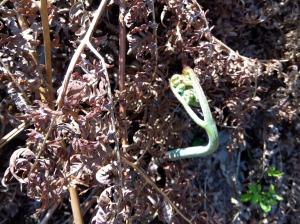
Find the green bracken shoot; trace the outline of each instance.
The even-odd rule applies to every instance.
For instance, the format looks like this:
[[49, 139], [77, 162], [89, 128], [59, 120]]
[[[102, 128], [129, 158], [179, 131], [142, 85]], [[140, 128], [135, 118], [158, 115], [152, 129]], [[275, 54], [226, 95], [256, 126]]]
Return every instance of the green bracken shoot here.
[[[170, 85], [171, 89], [175, 96], [195, 123], [205, 130], [208, 136], [209, 141], [207, 145], [203, 146], [194, 146], [181, 149], [177, 149], [167, 152], [168, 159], [175, 160], [189, 158], [202, 157], [207, 156], [211, 154], [217, 150], [219, 142], [217, 130], [215, 122], [213, 118], [205, 95], [197, 77], [193, 70], [189, 67], [185, 66], [183, 70], [182, 74], [175, 74], [171, 77], [170, 81]], [[196, 114], [192, 109], [191, 106], [198, 107], [200, 106], [203, 114], [203, 119], [199, 118]]]

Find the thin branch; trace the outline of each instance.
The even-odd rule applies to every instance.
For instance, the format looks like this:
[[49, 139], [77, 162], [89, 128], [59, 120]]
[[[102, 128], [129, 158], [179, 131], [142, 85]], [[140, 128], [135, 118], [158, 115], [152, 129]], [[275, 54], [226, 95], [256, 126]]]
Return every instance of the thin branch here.
[[4, 136], [0, 139], [0, 150], [3, 147], [8, 143], [15, 137], [20, 133], [26, 128], [29, 126], [29, 123], [23, 123], [21, 124], [17, 127]]
[[46, 78], [46, 83], [47, 97], [47, 101], [50, 108], [53, 108], [53, 100], [54, 94], [53, 96], [52, 77], [52, 70], [51, 51], [51, 44], [50, 35], [49, 24], [48, 15], [47, 4], [47, 0], [41, 0], [40, 9], [42, 23], [43, 31], [44, 51], [45, 60]]
[[40, 224], [47, 224], [51, 218], [53, 214], [57, 208], [60, 203], [60, 201], [56, 202], [50, 209], [49, 208], [46, 214], [41, 221]]
[[37, 155], [35, 161], [31, 167], [30, 171], [28, 175], [28, 177], [29, 177], [31, 173], [34, 169], [37, 164], [40, 157], [43, 152], [46, 145], [46, 143], [54, 126], [55, 126], [57, 115], [54, 115], [54, 117], [52, 117], [51, 122], [50, 122], [48, 130], [46, 134], [40, 147]]
[[61, 92], [60, 92], [56, 102], [58, 106], [58, 110], [62, 108], [64, 101], [64, 99], [72, 72], [81, 53], [84, 49], [87, 44], [98, 21], [102, 16], [106, 7], [108, 0], [102, 0], [97, 10], [96, 11], [92, 21], [88, 29], [86, 34], [82, 40], [81, 40], [80, 44], [77, 48], [71, 60], [66, 73], [62, 84], [62, 88]]
[[213, 35], [212, 39], [213, 37], [213, 41], [220, 45], [227, 50], [230, 54], [234, 55], [243, 60], [251, 61], [255, 59], [252, 59], [241, 55], [236, 51], [235, 51], [228, 46], [224, 43], [215, 37]]
[[[84, 202], [81, 203], [81, 213], [83, 216], [88, 212], [90, 208], [93, 204], [97, 203], [97, 197], [95, 195], [97, 191], [97, 188], [94, 188], [87, 198], [86, 198]], [[72, 223], [73, 219], [73, 217], [69, 217], [69, 218], [65, 220], [62, 224], [67, 224]]]
[[[110, 82], [105, 62], [103, 58], [93, 46], [90, 42], [87, 42], [87, 45], [89, 48], [100, 61], [102, 65], [104, 74], [107, 82], [107, 89], [110, 106], [109, 108], [110, 112], [112, 133], [114, 133], [114, 140], [115, 142], [114, 151], [116, 155], [118, 163], [119, 186], [119, 192], [118, 206], [121, 204], [120, 201], [122, 197], [123, 178], [122, 169], [121, 156], [120, 151], [120, 147], [118, 138], [116, 130], [116, 125], [115, 127], [116, 121], [114, 111], [114, 106], [111, 88], [110, 86]], [[119, 212], [119, 206], [117, 209], [117, 215]]]
[[[108, 0], [102, 0], [97, 10], [96, 11], [92, 21], [86, 34], [75, 51], [72, 58], [65, 75], [62, 85], [62, 89], [56, 101], [57, 105], [57, 111], [61, 110], [63, 106], [64, 102], [64, 98], [66, 93], [72, 72], [80, 55], [88, 43], [94, 29], [98, 21], [103, 14], [107, 4]], [[75, 224], [82, 224], [83, 222], [80, 210], [79, 202], [77, 194], [75, 188], [70, 186], [68, 189], [70, 193], [72, 210]], [[56, 123], [57, 115], [52, 117], [49, 127], [42, 144], [39, 149], [38, 154], [34, 163], [28, 175], [29, 176], [34, 169], [37, 163], [39, 158], [43, 152], [46, 144], [46, 142]]]
[[[108, 86], [107, 85], [108, 91], [108, 97], [110, 102], [109, 102], [111, 106], [110, 105], [110, 109], [112, 128], [112, 132], [115, 133], [116, 133], [116, 125], [115, 127], [116, 121], [114, 111], [114, 106], [112, 94], [108, 73], [107, 71], [105, 62], [103, 58], [93, 46], [89, 41], [87, 44], [90, 49], [101, 62], [102, 66], [103, 66], [103, 70]], [[116, 135], [115, 136], [115, 152], [117, 156], [117, 160], [121, 163], [121, 157], [119, 148], [120, 148], [118, 139]]]
[[8, 2], [10, 0], [2, 0], [0, 4], [0, 6], [2, 6]]
[[127, 160], [126, 158], [122, 157], [122, 162], [127, 165], [134, 169], [142, 178], [148, 184], [152, 187], [160, 194], [163, 196], [164, 200], [166, 200], [176, 212], [179, 215], [188, 223], [192, 224], [192, 221], [183, 214], [175, 205], [170, 199], [167, 194], [160, 190], [152, 180], [147, 176], [143, 170], [133, 163]]
[[[126, 54], [126, 30], [124, 22], [125, 10], [125, 5], [124, 0], [121, 0], [119, 4], [119, 74], [118, 78], [119, 78], [118, 82], [119, 86], [119, 91], [122, 92], [125, 88], [125, 74]], [[126, 117], [126, 106], [122, 95], [120, 96], [119, 109], [121, 123]], [[128, 142], [127, 137], [127, 130], [124, 129], [120, 131], [121, 135], [121, 140], [122, 146], [126, 146]]]

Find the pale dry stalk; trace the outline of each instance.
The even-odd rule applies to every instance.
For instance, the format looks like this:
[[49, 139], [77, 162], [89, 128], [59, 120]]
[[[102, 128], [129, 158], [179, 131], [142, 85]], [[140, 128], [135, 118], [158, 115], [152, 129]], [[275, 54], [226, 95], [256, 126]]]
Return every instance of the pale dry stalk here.
[[29, 126], [29, 123], [22, 123], [17, 127], [15, 128], [0, 139], [0, 150], [3, 147], [15, 137], [20, 133], [26, 128]]
[[71, 201], [72, 215], [73, 213], [74, 223], [77, 224], [82, 224], [84, 223], [83, 220], [81, 213], [80, 205], [78, 195], [75, 187], [73, 186], [69, 186], [68, 188], [70, 196]]
[[52, 69], [51, 50], [51, 45], [50, 34], [49, 23], [47, 5], [47, 0], [41, 0], [40, 9], [42, 23], [43, 31], [44, 51], [45, 60], [46, 78], [46, 92], [48, 104], [50, 108], [53, 108], [53, 97], [52, 76]]
[[[119, 4], [119, 56], [119, 77], [118, 75], [119, 81], [118, 79], [119, 91], [122, 92], [125, 88], [125, 74], [126, 54], [126, 30], [124, 21], [125, 11], [125, 4], [123, 0], [121, 0]], [[120, 97], [119, 106], [119, 110], [121, 121], [122, 123], [126, 118], [126, 108], [124, 100], [122, 94]], [[128, 130], [124, 129], [120, 132], [122, 147], [126, 146], [128, 144], [127, 135], [127, 131]]]

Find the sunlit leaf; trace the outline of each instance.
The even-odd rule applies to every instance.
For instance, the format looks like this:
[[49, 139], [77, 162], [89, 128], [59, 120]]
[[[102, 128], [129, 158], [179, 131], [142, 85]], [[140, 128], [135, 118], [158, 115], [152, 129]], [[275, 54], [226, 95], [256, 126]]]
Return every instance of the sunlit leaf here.
[[247, 193], [245, 195], [244, 193], [241, 197], [241, 201], [243, 202], [247, 202], [251, 200], [252, 199], [252, 195]]
[[267, 172], [267, 176], [271, 177], [275, 177], [278, 178], [282, 176], [283, 176], [284, 173], [278, 170], [273, 166], [272, 166], [268, 168]]
[[272, 207], [271, 206], [271, 205], [263, 203], [265, 202], [260, 202], [259, 204], [262, 210], [266, 213], [270, 212]]
[[283, 197], [277, 194], [275, 194], [274, 197], [276, 200], [281, 201], [283, 200]]

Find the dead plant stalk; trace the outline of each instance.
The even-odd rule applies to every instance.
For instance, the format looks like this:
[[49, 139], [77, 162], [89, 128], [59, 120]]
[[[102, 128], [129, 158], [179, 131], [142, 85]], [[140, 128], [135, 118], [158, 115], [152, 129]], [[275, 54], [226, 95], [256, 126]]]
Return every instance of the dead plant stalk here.
[[47, 0], [41, 0], [40, 9], [42, 24], [43, 30], [44, 50], [45, 59], [46, 79], [46, 92], [48, 104], [50, 108], [53, 108], [53, 96], [52, 77], [52, 69], [51, 50], [51, 45], [50, 34], [49, 23], [47, 5]]
[[[46, 78], [47, 82], [45, 87], [43, 86], [39, 87], [39, 94], [42, 102], [47, 103], [52, 108], [53, 104], [52, 99], [53, 101], [53, 97], [52, 82], [51, 84], [52, 77], [50, 77], [50, 81], [49, 83], [49, 78]], [[16, 13], [17, 19], [20, 27], [22, 31], [29, 29], [29, 25], [28, 25], [27, 21], [22, 14], [18, 13], [18, 9], [17, 7]], [[29, 54], [31, 57], [34, 64], [37, 65], [39, 64], [38, 55], [34, 46], [31, 46], [32, 48]], [[46, 10], [39, 10], [41, 11], [42, 22], [43, 30], [43, 37], [45, 41], [46, 40], [47, 32], [47, 28], [45, 24], [44, 26], [43, 19], [46, 16], [47, 21], [48, 19], [47, 9], [46, 11], [46, 15], [44, 15], [45, 11]], [[49, 77], [48, 73], [49, 69], [47, 69], [47, 65], [49, 64], [49, 58], [45, 59], [46, 65], [46, 76]], [[47, 49], [46, 44], [44, 40], [45, 47], [45, 51], [48, 50]], [[40, 4], [37, 4], [38, 8], [41, 9], [41, 8]], [[51, 58], [50, 56], [50, 69], [51, 67]], [[49, 24], [48, 26], [48, 34], [49, 32]], [[45, 52], [45, 56], [48, 54]], [[48, 41], [49, 44], [51, 42], [49, 41]], [[49, 39], [50, 41], [50, 37], [49, 36]], [[51, 68], [50, 70], [52, 73]], [[52, 76], [52, 74], [49, 75]], [[47, 89], [48, 86], [48, 91]]]
[[71, 205], [74, 221], [75, 224], [82, 224], [84, 223], [83, 220], [81, 213], [80, 205], [78, 195], [75, 187], [71, 186], [68, 187], [68, 188], [71, 200]]
[[3, 147], [15, 137], [20, 133], [26, 128], [29, 126], [29, 123], [22, 123], [17, 127], [15, 128], [0, 139], [0, 150]]
[[[118, 79], [119, 91], [122, 92], [125, 88], [125, 74], [126, 54], [126, 30], [124, 22], [125, 10], [125, 5], [123, 0], [121, 0], [119, 4], [119, 33], [119, 81]], [[123, 97], [121, 95], [120, 102], [119, 110], [121, 121], [123, 121], [126, 117], [126, 108]], [[128, 145], [127, 144], [127, 130], [125, 130], [127, 129], [121, 130], [121, 140], [122, 146]]]
[[[64, 103], [64, 99], [68, 86], [72, 72], [80, 55], [89, 42], [90, 38], [97, 23], [100, 19], [103, 14], [107, 4], [108, 0], [102, 0], [99, 6], [96, 11], [92, 21], [86, 34], [75, 51], [66, 72], [62, 85], [62, 89], [58, 96], [56, 103], [57, 103], [57, 107], [56, 111], [60, 111], [62, 108]], [[28, 175], [29, 176], [34, 169], [45, 147], [46, 142], [56, 123], [57, 114], [52, 117], [49, 127], [42, 144], [39, 148], [37, 157]], [[78, 197], [76, 191], [74, 193], [73, 189], [69, 188], [69, 190], [71, 197], [71, 203], [72, 207], [80, 208]], [[78, 209], [74, 209], [73, 213], [75, 224], [79, 224], [84, 223], [79, 220], [82, 220], [81, 214], [78, 211]], [[74, 195], [75, 193], [77, 197], [77, 201]]]

